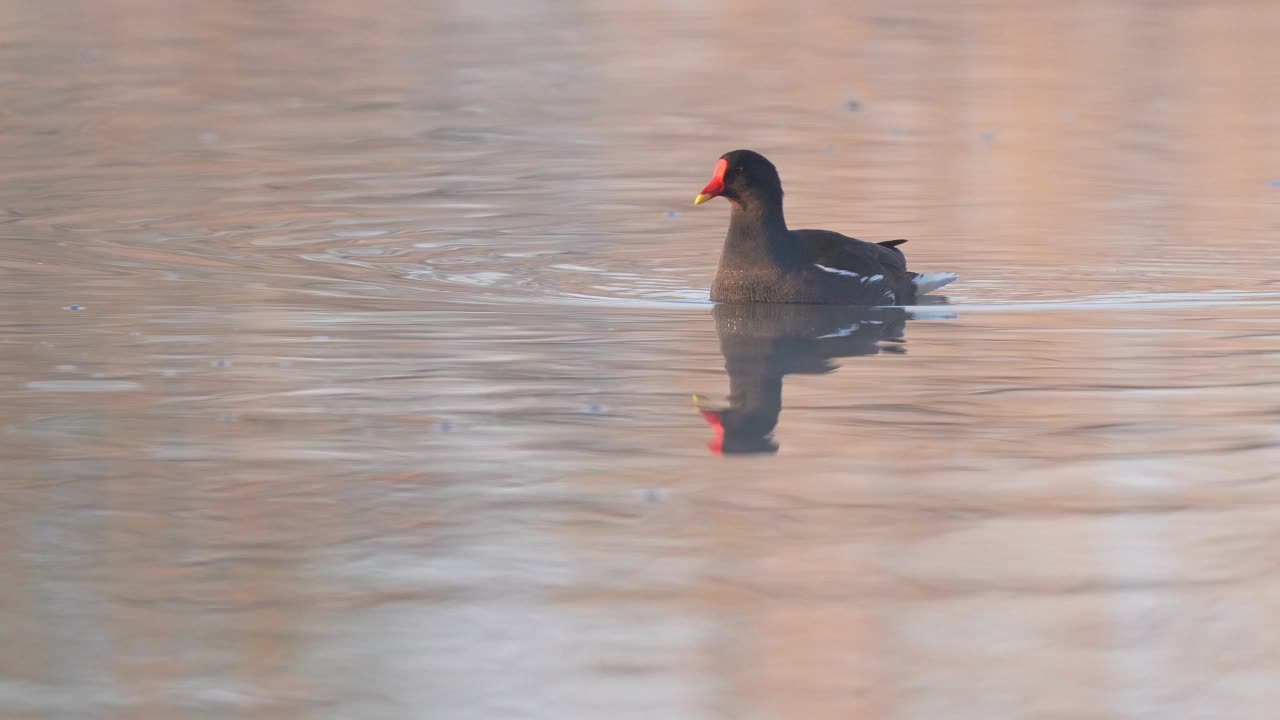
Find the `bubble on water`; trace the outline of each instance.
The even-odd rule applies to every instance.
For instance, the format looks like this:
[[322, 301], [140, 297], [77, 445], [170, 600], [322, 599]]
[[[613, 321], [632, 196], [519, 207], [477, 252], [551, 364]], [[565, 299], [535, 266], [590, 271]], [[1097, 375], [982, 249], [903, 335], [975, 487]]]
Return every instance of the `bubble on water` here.
[[985, 131], [979, 135], [981, 143], [988, 144], [994, 141], [995, 137], [994, 133], [990, 131]]
[[71, 364], [62, 364], [56, 366], [55, 369], [60, 372], [71, 372], [76, 370], [78, 366]]
[[78, 57], [81, 62], [94, 62], [98, 60], [99, 54], [96, 49], [88, 48], [83, 48], [78, 51]]
[[860, 112], [863, 108], [863, 104], [855, 98], [846, 99], [845, 105], [845, 109], [850, 112]]
[[667, 493], [663, 490], [654, 488], [648, 488], [643, 491], [643, 497], [646, 502], [653, 503], [659, 503], [665, 501]]
[[70, 311], [80, 311], [85, 309], [85, 306], [77, 304], [70, 304], [72, 305], [65, 306], [64, 309]]
[[1280, 189], [1280, 179], [1276, 179], [1269, 182], [1269, 186], [1272, 188], [1276, 188]]
[[228, 368], [232, 366], [232, 361], [223, 359], [219, 359], [212, 361], [211, 366], [218, 368]]
[[667, 210], [664, 215], [669, 218], [674, 218], [679, 216], [681, 214], [677, 211], [673, 210]]
[[590, 403], [585, 408], [585, 412], [592, 414], [604, 414], [608, 412], [608, 409], [606, 405], [599, 403]]
[[211, 144], [216, 143], [219, 139], [219, 135], [214, 132], [210, 132], [206, 131], [199, 134], [198, 139], [202, 144]]
[[330, 340], [330, 336], [324, 335], [316, 335], [310, 337], [310, 340], [315, 341], [326, 341]]
[[906, 128], [896, 127], [892, 129], [892, 134], [896, 137], [901, 137], [907, 134]]
[[161, 377], [169, 378], [176, 377], [178, 373], [175, 369], [164, 369], [160, 371]]
[[431, 432], [446, 433], [451, 432], [454, 428], [453, 423], [443, 421], [441, 422], [433, 423], [430, 427]]

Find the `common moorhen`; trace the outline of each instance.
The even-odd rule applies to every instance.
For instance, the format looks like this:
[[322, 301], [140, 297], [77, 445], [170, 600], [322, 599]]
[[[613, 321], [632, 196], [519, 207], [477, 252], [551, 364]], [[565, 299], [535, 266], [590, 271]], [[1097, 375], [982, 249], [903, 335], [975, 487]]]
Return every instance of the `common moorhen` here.
[[907, 270], [904, 253], [898, 248], [905, 240], [870, 243], [825, 230], [788, 230], [783, 213], [783, 192], [776, 167], [761, 154], [748, 150], [735, 150], [720, 157], [711, 180], [694, 199], [695, 206], [721, 195], [732, 204], [730, 222], [710, 300], [723, 303], [791, 303], [869, 305], [903, 305], [915, 303], [920, 296], [944, 286], [959, 277], [953, 273], [915, 273]]

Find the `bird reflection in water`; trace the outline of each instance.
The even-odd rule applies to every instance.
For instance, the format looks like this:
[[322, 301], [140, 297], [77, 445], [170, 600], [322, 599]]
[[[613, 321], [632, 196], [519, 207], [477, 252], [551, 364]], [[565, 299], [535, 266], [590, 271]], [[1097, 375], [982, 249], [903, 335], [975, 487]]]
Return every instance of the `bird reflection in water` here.
[[728, 408], [712, 409], [697, 395], [694, 403], [715, 434], [708, 446], [714, 454], [776, 453], [779, 446], [772, 438], [782, 407], [782, 383], [787, 374], [826, 374], [836, 370], [835, 358], [872, 355], [884, 352], [902, 353], [906, 321], [914, 317], [912, 308], [787, 304], [720, 304], [712, 310], [730, 383]]

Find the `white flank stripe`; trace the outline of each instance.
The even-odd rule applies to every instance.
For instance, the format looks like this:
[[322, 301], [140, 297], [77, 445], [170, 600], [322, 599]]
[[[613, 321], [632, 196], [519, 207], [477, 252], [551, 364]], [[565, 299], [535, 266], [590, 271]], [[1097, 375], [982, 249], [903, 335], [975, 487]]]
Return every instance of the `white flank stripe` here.
[[828, 339], [833, 338], [846, 337], [854, 334], [860, 330], [861, 324], [859, 323], [853, 323], [852, 325], [838, 330], [832, 333], [817, 337], [816, 339]]
[[825, 266], [815, 263], [815, 267], [819, 268], [819, 269], [829, 273], [851, 277], [856, 278], [861, 276], [858, 273]]

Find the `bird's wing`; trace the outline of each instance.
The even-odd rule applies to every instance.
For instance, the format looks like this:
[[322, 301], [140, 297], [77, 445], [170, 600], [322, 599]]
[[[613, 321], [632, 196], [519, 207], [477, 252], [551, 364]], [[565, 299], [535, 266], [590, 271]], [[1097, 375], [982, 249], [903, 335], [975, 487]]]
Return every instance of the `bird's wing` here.
[[907, 241], [898, 240], [881, 243], [870, 243], [829, 231], [815, 230], [797, 230], [792, 233], [804, 242], [811, 244], [815, 261], [825, 267], [859, 274], [864, 276], [880, 274], [890, 276], [896, 280], [907, 275], [905, 255], [895, 246]]

